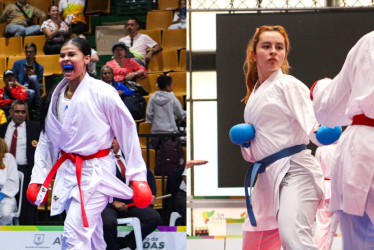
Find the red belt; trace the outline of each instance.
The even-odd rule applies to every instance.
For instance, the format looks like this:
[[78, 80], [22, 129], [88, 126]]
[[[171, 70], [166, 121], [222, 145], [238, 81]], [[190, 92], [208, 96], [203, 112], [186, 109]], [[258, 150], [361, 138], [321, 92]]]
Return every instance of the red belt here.
[[332, 179], [325, 177], [324, 180], [326, 180], [330, 181]]
[[58, 169], [65, 160], [70, 159], [71, 163], [75, 163], [76, 169], [76, 173], [78, 185], [80, 196], [82, 215], [84, 227], [89, 227], [88, 221], [84, 207], [83, 198], [81, 187], [81, 177], [83, 161], [95, 158], [99, 158], [104, 157], [108, 155], [111, 149], [103, 149], [94, 154], [86, 156], [73, 153], [67, 153], [61, 150], [61, 155], [48, 174], [38, 194], [35, 204], [40, 205], [44, 198], [46, 194], [51, 181], [55, 175]]
[[364, 125], [374, 127], [374, 119], [372, 119], [368, 117], [363, 114], [358, 115], [354, 116], [352, 120], [352, 124], [350, 125]]

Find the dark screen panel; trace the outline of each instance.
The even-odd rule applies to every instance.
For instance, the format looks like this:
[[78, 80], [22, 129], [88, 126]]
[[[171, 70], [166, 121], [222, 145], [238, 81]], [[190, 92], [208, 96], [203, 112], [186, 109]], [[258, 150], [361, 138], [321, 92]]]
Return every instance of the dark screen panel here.
[[262, 25], [283, 25], [287, 31], [290, 39], [291, 50], [288, 58], [291, 66], [291, 74], [309, 86], [316, 80], [326, 77], [333, 77], [338, 74], [350, 49], [364, 34], [374, 30], [374, 11], [363, 10], [365, 11], [322, 12], [276, 13], [250, 14], [218, 14], [216, 19], [217, 31], [217, 44], [216, 59], [217, 81], [218, 123], [218, 187], [243, 187], [245, 172], [249, 165], [242, 157], [239, 147], [230, 142], [228, 134], [232, 126], [243, 121], [244, 104], [240, 102], [246, 92], [243, 68], [247, 43], [253, 35], [256, 28]]

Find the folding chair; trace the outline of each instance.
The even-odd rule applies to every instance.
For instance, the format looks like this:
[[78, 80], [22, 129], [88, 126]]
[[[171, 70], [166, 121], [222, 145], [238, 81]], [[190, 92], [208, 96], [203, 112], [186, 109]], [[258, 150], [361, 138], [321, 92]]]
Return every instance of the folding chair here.
[[140, 221], [138, 218], [134, 217], [131, 217], [127, 218], [123, 218], [117, 219], [117, 223], [118, 225], [123, 224], [128, 224], [132, 225], [134, 231], [136, 242], [137, 250], [143, 250], [143, 245], [141, 229], [140, 225]]
[[21, 171], [18, 171], [19, 179], [19, 186], [20, 184], [19, 193], [19, 198], [17, 206], [17, 211], [13, 213], [13, 216], [12, 225], [19, 225], [19, 218], [21, 210], [22, 202], [23, 189], [24, 175]]

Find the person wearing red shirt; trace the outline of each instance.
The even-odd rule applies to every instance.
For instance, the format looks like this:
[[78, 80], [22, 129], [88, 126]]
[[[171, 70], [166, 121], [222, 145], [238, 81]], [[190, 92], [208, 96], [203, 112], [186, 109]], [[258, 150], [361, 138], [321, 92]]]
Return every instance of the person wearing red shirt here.
[[23, 101], [27, 101], [28, 95], [25, 87], [19, 83], [18, 83], [14, 74], [12, 70], [6, 70], [3, 75], [3, 79], [5, 84], [5, 88], [0, 88], [0, 107], [4, 110], [7, 115], [9, 115], [9, 110], [13, 100], [19, 99]]
[[132, 58], [127, 58], [125, 53], [129, 51], [127, 46], [122, 42], [115, 42], [112, 47], [112, 51], [114, 55], [114, 60], [109, 61], [105, 64], [112, 68], [114, 73], [114, 80], [118, 82], [119, 81], [127, 80], [128, 81], [136, 81], [136, 77], [146, 77], [147, 75], [146, 68], [138, 63]]

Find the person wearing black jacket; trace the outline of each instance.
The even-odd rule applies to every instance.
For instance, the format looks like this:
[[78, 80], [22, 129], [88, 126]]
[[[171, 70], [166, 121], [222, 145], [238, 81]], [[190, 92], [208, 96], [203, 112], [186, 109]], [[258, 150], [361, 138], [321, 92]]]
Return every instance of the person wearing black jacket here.
[[[115, 250], [125, 248], [136, 249], [135, 235], [133, 231], [124, 237], [117, 237], [118, 232], [117, 229], [117, 219], [120, 218], [136, 217], [140, 220], [142, 236], [143, 240], [161, 224], [161, 219], [159, 213], [151, 206], [141, 209], [134, 206], [130, 207], [126, 206], [132, 202], [132, 200], [124, 200], [115, 198], [112, 203], [109, 203], [103, 211], [101, 215], [102, 215], [104, 235], [104, 239], [107, 245], [107, 250]], [[125, 182], [126, 182], [124, 170], [118, 162], [118, 160], [122, 162], [125, 167], [125, 161], [119, 147], [117, 140], [114, 138], [112, 146], [112, 151], [116, 158], [116, 177]], [[147, 180], [152, 192], [154, 199], [156, 194], [156, 184], [155, 179], [151, 171], [147, 167]]]
[[32, 169], [34, 165], [34, 155], [38, 143], [40, 132], [40, 125], [36, 122], [27, 120], [27, 107], [25, 102], [21, 100], [14, 100], [11, 106], [10, 112], [11, 120], [0, 125], [0, 137], [5, 140], [9, 149], [11, 149], [11, 144], [14, 131], [16, 125], [18, 134], [17, 137], [16, 159], [19, 171], [23, 172], [24, 176], [23, 194], [21, 212], [19, 220], [21, 225], [35, 225], [37, 214], [37, 207], [30, 204], [27, 200], [26, 195], [26, 191], [31, 178]]

